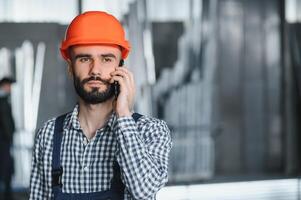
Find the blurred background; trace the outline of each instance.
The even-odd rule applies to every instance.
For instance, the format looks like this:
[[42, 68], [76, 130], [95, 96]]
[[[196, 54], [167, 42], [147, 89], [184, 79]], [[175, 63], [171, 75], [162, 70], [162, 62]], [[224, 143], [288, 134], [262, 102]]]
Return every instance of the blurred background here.
[[11, 102], [16, 127], [12, 152], [14, 156], [15, 166], [13, 185], [16, 199], [27, 199], [29, 182], [33, 141], [36, 130], [48, 119], [71, 110], [76, 102], [76, 97], [71, 79], [67, 74], [66, 64], [60, 56], [59, 45], [64, 36], [67, 25], [77, 14], [90, 10], [100, 10], [110, 12], [123, 22], [127, 36], [133, 48], [125, 64], [135, 73], [137, 91], [135, 111], [147, 115], [151, 115], [165, 120], [170, 128], [173, 141], [173, 147], [170, 157], [168, 186], [162, 189], [158, 194], [158, 200], [236, 200], [247, 199], [296, 200], [301, 198], [300, 165], [301, 76], [301, 0], [109, 0], [54, 0], [50, 1], [36, 0], [0, 0], [0, 77], [11, 76], [17, 80], [12, 89]]

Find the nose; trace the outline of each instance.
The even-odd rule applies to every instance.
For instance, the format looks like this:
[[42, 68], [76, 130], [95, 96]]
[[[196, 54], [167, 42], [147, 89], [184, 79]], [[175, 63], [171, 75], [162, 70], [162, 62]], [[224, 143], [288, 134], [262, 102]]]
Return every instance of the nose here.
[[90, 70], [90, 75], [93, 76], [100, 76], [102, 74], [102, 70], [101, 63], [96, 61], [95, 61], [91, 63]]

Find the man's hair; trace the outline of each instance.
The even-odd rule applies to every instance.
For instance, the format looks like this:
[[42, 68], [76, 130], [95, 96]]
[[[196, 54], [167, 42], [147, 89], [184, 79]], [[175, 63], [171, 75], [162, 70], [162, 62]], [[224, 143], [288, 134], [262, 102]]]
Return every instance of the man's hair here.
[[0, 81], [0, 86], [1, 86], [8, 83], [11, 84], [16, 82], [16, 80], [14, 78], [10, 77], [3, 77]]

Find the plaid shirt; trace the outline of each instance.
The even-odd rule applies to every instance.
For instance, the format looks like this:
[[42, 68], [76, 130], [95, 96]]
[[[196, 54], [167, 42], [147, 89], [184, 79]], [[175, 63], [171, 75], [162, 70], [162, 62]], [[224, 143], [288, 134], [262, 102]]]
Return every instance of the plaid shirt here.
[[[171, 140], [169, 130], [165, 122], [158, 119], [142, 116], [136, 124], [132, 117], [118, 117], [113, 113], [106, 125], [98, 130], [93, 138], [89, 141], [85, 136], [78, 120], [78, 112], [79, 106], [77, 105], [72, 112], [67, 115], [64, 124], [61, 152], [61, 164], [63, 168], [62, 184], [63, 182], [62, 193], [86, 193], [102, 191], [110, 189], [111, 180], [113, 176], [113, 161], [117, 160], [121, 169], [121, 176], [122, 180], [125, 185], [125, 200], [139, 199], [154, 199], [157, 192], [167, 182], [168, 158], [171, 147]], [[55, 118], [46, 122], [43, 128], [39, 130], [36, 136], [33, 155], [30, 185], [30, 200], [41, 200], [53, 198], [51, 183], [51, 172], [53, 141]]]

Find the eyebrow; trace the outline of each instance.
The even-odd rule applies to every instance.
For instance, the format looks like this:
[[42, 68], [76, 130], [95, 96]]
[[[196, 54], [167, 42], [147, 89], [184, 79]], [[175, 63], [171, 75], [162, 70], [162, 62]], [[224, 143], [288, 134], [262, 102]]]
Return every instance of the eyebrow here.
[[[74, 59], [76, 59], [86, 57], [90, 58], [93, 56], [90, 54], [79, 54], [75, 56]], [[102, 54], [99, 56], [107, 58], [108, 57], [115, 58], [116, 60], [116, 56], [115, 55], [111, 53], [106, 53], [108, 54]]]
[[79, 58], [88, 57], [93, 57], [89, 54], [79, 54], [74, 57], [75, 60]]
[[102, 57], [108, 57], [115, 58], [116, 60], [116, 56], [115, 55], [111, 53], [106, 53], [108, 54], [101, 54]]

